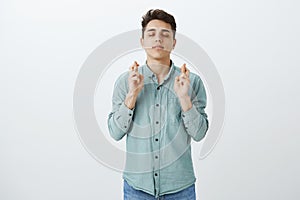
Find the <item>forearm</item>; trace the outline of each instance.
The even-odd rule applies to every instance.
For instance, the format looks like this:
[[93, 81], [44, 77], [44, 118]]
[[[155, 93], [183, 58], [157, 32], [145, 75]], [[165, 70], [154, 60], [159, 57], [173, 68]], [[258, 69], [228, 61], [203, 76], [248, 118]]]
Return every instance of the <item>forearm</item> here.
[[125, 103], [126, 107], [132, 110], [135, 106], [137, 98], [137, 94], [133, 93], [134, 92], [129, 92], [126, 96], [124, 103]]

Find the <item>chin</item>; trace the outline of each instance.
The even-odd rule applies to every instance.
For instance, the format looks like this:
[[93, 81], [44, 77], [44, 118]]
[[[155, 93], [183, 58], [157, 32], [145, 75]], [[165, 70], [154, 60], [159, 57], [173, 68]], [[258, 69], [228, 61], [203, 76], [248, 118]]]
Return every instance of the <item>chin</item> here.
[[169, 56], [169, 54], [165, 52], [166, 53], [160, 52], [148, 52], [148, 55], [154, 59], [161, 59], [165, 58]]

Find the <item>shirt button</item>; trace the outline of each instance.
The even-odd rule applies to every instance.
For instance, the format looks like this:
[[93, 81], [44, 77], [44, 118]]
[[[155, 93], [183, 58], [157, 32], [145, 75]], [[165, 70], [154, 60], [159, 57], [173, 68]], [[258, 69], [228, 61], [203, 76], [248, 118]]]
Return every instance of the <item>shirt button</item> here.
[[156, 121], [156, 124], [159, 124], [159, 121]]
[[130, 116], [132, 116], [131, 112], [129, 115]]
[[155, 156], [155, 159], [158, 159], [158, 156]]
[[124, 128], [127, 128], [127, 126], [124, 126]]
[[155, 172], [155, 176], [158, 176], [157, 172], [156, 174]]
[[158, 138], [156, 138], [155, 141], [158, 141]]
[[156, 104], [157, 108], [159, 105], [160, 104]]
[[182, 117], [185, 117], [184, 113], [183, 115], [182, 113]]
[[160, 90], [160, 86], [159, 87], [158, 85], [157, 90]]

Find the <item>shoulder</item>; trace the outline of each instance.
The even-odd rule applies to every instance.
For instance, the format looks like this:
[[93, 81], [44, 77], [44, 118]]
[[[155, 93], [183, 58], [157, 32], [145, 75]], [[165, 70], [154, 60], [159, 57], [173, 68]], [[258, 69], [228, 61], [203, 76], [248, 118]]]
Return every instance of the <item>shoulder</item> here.
[[128, 79], [128, 71], [124, 71], [126, 72], [121, 73], [117, 78], [115, 82], [115, 87], [122, 87], [127, 85]]

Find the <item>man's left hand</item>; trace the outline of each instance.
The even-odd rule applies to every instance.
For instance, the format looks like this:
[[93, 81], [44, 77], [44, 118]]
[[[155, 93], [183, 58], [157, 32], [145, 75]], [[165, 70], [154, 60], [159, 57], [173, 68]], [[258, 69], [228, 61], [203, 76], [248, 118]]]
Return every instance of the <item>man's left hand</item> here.
[[181, 74], [179, 76], [175, 77], [174, 88], [174, 90], [178, 98], [184, 98], [188, 96], [188, 91], [190, 86], [190, 82], [189, 75], [190, 71], [186, 68], [186, 64], [183, 64], [181, 68]]
[[186, 64], [183, 64], [181, 68], [181, 75], [176, 77], [175, 79], [174, 86], [174, 90], [176, 94], [179, 99], [181, 106], [182, 110], [185, 112], [192, 108], [192, 103], [190, 98], [188, 94], [189, 89], [190, 85], [190, 81], [189, 77], [190, 71], [186, 68]]

